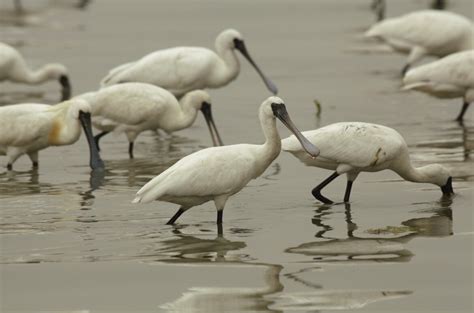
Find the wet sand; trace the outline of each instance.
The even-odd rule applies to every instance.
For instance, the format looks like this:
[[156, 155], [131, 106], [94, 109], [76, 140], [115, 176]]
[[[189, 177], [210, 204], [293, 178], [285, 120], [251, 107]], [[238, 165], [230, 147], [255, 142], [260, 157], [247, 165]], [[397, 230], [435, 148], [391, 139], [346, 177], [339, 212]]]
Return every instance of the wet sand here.
[[[135, 159], [129, 161], [125, 136], [106, 136], [102, 142], [102, 155], [108, 169], [104, 176], [90, 175], [86, 138], [72, 146], [53, 148], [40, 152], [40, 169], [32, 172], [28, 158], [20, 158], [11, 174], [0, 169], [1, 292], [0, 309], [4, 312], [326, 312], [334, 309], [363, 312], [472, 312], [473, 268], [474, 136], [473, 109], [467, 112], [464, 128], [452, 121], [460, 109], [461, 100], [438, 100], [419, 93], [400, 92], [399, 73], [405, 56], [383, 53], [356, 53], [357, 48], [369, 46], [360, 36], [374, 19], [368, 8], [370, 1], [250, 1], [227, 2], [219, 1], [141, 1], [135, 6], [124, 0], [94, 1], [84, 12], [66, 7], [33, 12], [28, 19], [36, 22], [19, 27], [0, 19], [0, 36], [4, 42], [15, 44], [34, 67], [53, 60], [69, 66], [74, 94], [96, 89], [101, 78], [113, 67], [157, 49], [181, 45], [213, 46], [214, 38], [223, 28], [234, 27], [244, 35], [249, 51], [269, 77], [274, 80], [293, 120], [302, 131], [340, 121], [367, 121], [394, 127], [407, 139], [415, 165], [440, 163], [452, 170], [456, 195], [452, 200], [443, 199], [437, 186], [405, 182], [392, 172], [361, 174], [355, 183], [350, 206], [339, 203], [328, 207], [315, 201], [309, 191], [331, 172], [307, 167], [283, 152], [265, 174], [229, 200], [224, 214], [224, 236], [217, 236], [214, 205], [209, 203], [185, 213], [175, 228], [164, 224], [176, 211], [176, 206], [159, 202], [137, 206], [130, 204], [135, 192], [147, 181], [184, 156], [212, 144], [202, 116], [192, 128], [169, 136], [146, 133], [137, 138]], [[241, 58], [241, 75], [227, 87], [211, 91], [215, 119], [225, 144], [263, 141], [257, 117], [258, 106], [269, 94], [253, 69]], [[54, 83], [33, 87], [1, 83], [0, 102], [26, 101], [54, 103], [59, 97], [59, 86]], [[424, 7], [426, 1], [389, 1], [388, 17]], [[341, 202], [346, 180], [339, 178], [325, 190], [325, 196]], [[473, 18], [471, 1], [451, 1], [451, 10]], [[322, 117], [315, 117], [314, 98], [322, 103]], [[282, 137], [290, 134], [280, 124]]]

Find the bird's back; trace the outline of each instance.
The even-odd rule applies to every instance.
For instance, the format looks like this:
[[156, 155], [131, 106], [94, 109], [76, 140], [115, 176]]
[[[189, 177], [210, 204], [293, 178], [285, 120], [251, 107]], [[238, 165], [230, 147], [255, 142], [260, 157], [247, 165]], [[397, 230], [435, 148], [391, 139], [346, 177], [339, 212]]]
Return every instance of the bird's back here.
[[301, 146], [294, 136], [290, 136], [282, 141], [282, 149], [294, 154], [303, 162], [308, 165], [314, 165], [313, 162], [325, 162], [332, 164], [345, 164], [360, 168], [379, 166], [385, 165], [398, 156], [400, 152], [406, 149], [406, 143], [400, 134], [394, 130], [385, 126], [375, 124], [358, 122], [343, 122], [329, 125], [315, 130], [303, 132], [303, 135], [311, 142], [320, 149], [320, 155], [314, 160], [305, 154]]
[[178, 47], [156, 51], [145, 56], [138, 61], [126, 64], [112, 70], [108, 76], [103, 81], [103, 85], [108, 85], [126, 82], [142, 82], [156, 85], [168, 90], [174, 94], [179, 96], [187, 92], [192, 90], [205, 88], [205, 81], [203, 78], [211, 68], [213, 63], [217, 59], [215, 53], [209, 49], [197, 47]]
[[158, 118], [163, 111], [167, 110], [167, 106], [179, 106], [179, 104], [174, 96], [170, 93], [162, 88], [153, 85], [141, 83], [125, 83], [107, 87], [100, 90], [92, 95], [88, 94], [85, 95], [91, 104], [93, 116], [98, 117], [112, 121], [117, 124], [137, 125], [151, 121], [158, 122]]
[[163, 196], [170, 197], [201, 197], [221, 195], [227, 194], [230, 195], [235, 193], [242, 189], [251, 179], [255, 178], [256, 168], [257, 164], [255, 163], [258, 146], [245, 144], [207, 148], [194, 153], [183, 158], [142, 187], [138, 192], [135, 202], [150, 202]]
[[367, 36], [374, 37], [380, 37], [390, 41], [399, 42], [411, 47], [417, 46], [425, 48], [430, 53], [441, 56], [466, 49], [465, 47], [468, 37], [472, 39], [473, 29], [472, 23], [465, 17], [449, 12], [442, 12], [434, 10], [426, 10], [411, 13], [395, 18], [387, 19], [376, 24], [367, 32]]
[[54, 114], [50, 112], [51, 105], [39, 104], [17, 104], [0, 107], [0, 145], [7, 146], [23, 146], [41, 138], [42, 134], [47, 133], [51, 125]]
[[409, 71], [404, 78], [404, 84], [407, 85], [415, 83], [430, 83], [449, 84], [463, 88], [474, 88], [474, 50], [452, 54], [441, 59], [415, 68]]

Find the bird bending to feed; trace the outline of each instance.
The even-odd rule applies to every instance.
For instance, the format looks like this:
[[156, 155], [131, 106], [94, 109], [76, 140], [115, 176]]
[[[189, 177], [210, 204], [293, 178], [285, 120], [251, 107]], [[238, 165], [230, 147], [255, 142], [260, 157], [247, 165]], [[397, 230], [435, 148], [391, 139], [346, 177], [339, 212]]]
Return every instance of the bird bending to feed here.
[[242, 36], [237, 30], [229, 29], [219, 34], [215, 42], [216, 52], [206, 48], [196, 47], [178, 47], [155, 51], [143, 57], [137, 61], [124, 64], [112, 69], [106, 77], [101, 81], [101, 85], [105, 86], [127, 82], [140, 82], [153, 84], [168, 90], [179, 98], [191, 90], [223, 87], [236, 78], [240, 70], [239, 61], [234, 50], [238, 49], [252, 65], [261, 77], [268, 88], [273, 94], [277, 94], [277, 88], [271, 80], [267, 78], [253, 60], [248, 52]]
[[295, 137], [291, 136], [282, 140], [282, 149], [291, 153], [307, 166], [313, 166], [336, 171], [311, 191], [313, 195], [317, 200], [331, 205], [332, 201], [321, 195], [321, 190], [338, 176], [346, 173], [347, 183], [344, 198], [345, 203], [349, 201], [352, 185], [360, 172], [376, 172], [387, 169], [394, 171], [404, 179], [412, 182], [431, 183], [440, 186], [443, 194], [453, 194], [452, 179], [448, 170], [440, 164], [434, 164], [416, 168], [411, 165], [408, 148], [402, 136], [393, 129], [380, 125], [358, 122], [342, 122], [329, 125], [315, 130], [307, 131], [302, 133], [309, 141], [320, 148], [321, 154], [315, 159], [307, 157], [297, 142]]
[[126, 83], [107, 87], [96, 92], [92, 92], [77, 96], [88, 101], [91, 105], [93, 126], [102, 131], [94, 137], [98, 148], [100, 138], [112, 131], [125, 132], [129, 142], [129, 156], [133, 158], [134, 141], [140, 133], [146, 130], [152, 130], [161, 129], [167, 133], [169, 133], [190, 127], [194, 122], [200, 109], [206, 120], [214, 145], [223, 145], [222, 141], [213, 120], [209, 94], [201, 90], [197, 90], [187, 93], [179, 102], [171, 93], [164, 89], [153, 85], [142, 83]]
[[238, 192], [251, 180], [259, 177], [279, 154], [281, 149], [281, 143], [276, 124], [275, 118], [279, 118], [287, 128], [292, 131], [310, 157], [315, 157], [319, 154], [319, 150], [305, 138], [301, 134], [291, 120], [281, 99], [277, 97], [270, 97], [261, 104], [259, 111], [259, 117], [262, 129], [266, 139], [265, 143], [261, 145], [243, 144], [207, 148], [186, 156], [146, 184], [138, 191], [132, 203], [147, 203], [155, 200], [159, 200], [177, 204], [181, 206], [175, 215], [167, 223], [173, 225], [180, 215], [192, 207], [213, 200], [217, 210], [217, 223], [221, 225], [225, 203], [228, 198]]
[[74, 143], [79, 139], [81, 132], [81, 124], [88, 141], [90, 153], [90, 167], [94, 170], [103, 168], [104, 166], [95, 144], [91, 128], [90, 106], [86, 101], [79, 99], [74, 99], [52, 106], [44, 104], [19, 104], [0, 107], [0, 155], [6, 155], [8, 158], [7, 170], [12, 170], [13, 163], [23, 154], [27, 154], [33, 163], [34, 168], [38, 166], [38, 151], [51, 146], [69, 145]]
[[402, 75], [416, 62], [426, 56], [443, 57], [450, 54], [474, 48], [474, 29], [473, 24], [468, 18], [454, 13], [435, 10], [424, 10], [406, 14], [399, 17], [387, 19], [376, 24], [369, 29], [365, 35], [369, 37], [377, 38], [384, 42], [396, 51], [403, 53], [408, 54], [407, 62], [402, 71]]
[[463, 98], [463, 106], [456, 120], [462, 122], [464, 115], [468, 108], [471, 102], [474, 102], [474, 50], [452, 54], [441, 59], [428, 64], [417, 67], [408, 71], [403, 80], [405, 90], [415, 90], [427, 93], [439, 98]]
[[64, 65], [56, 63], [46, 64], [41, 68], [34, 71], [28, 68], [24, 59], [16, 49], [6, 44], [0, 42], [0, 81], [6, 81], [6, 80], [19, 83], [32, 84], [39, 84], [49, 80], [58, 80], [62, 87], [62, 94], [61, 101], [68, 100], [71, 95], [71, 87], [66, 67]]

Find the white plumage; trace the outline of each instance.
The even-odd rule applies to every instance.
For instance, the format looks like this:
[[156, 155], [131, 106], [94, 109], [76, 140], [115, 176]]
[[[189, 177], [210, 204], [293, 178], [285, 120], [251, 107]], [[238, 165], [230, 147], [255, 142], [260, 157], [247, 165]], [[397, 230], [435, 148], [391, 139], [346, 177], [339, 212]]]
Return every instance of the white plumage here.
[[137, 193], [134, 203], [142, 202], [146, 203], [155, 200], [159, 200], [178, 204], [182, 206], [168, 223], [172, 225], [182, 213], [192, 207], [213, 200], [218, 212], [217, 224], [222, 223], [222, 213], [226, 202], [229, 197], [238, 192], [251, 180], [259, 177], [279, 154], [281, 147], [280, 138], [276, 127], [275, 116], [279, 118], [297, 137], [307, 152], [314, 156], [319, 153], [318, 149], [312, 145], [303, 137], [292, 123], [287, 113], [282, 100], [276, 97], [270, 97], [261, 104], [259, 112], [260, 121], [266, 140], [263, 145], [241, 144], [219, 147], [208, 148], [186, 156], [142, 187]]
[[71, 92], [71, 88], [66, 67], [64, 65], [56, 63], [46, 64], [41, 68], [34, 71], [28, 68], [24, 59], [16, 49], [6, 44], [0, 42], [0, 82], [8, 80], [12, 82], [28, 84], [39, 84], [49, 80], [58, 80], [62, 87], [62, 101], [69, 99]]
[[470, 50], [453, 54], [431, 63], [414, 68], [407, 72], [403, 80], [404, 85], [404, 89], [409, 90], [411, 89], [427, 93], [439, 98], [463, 98], [463, 106], [457, 118], [458, 121], [462, 121], [465, 113], [471, 102], [474, 102], [474, 50]]
[[417, 61], [426, 56], [442, 57], [456, 52], [473, 49], [474, 47], [474, 30], [472, 22], [465, 17], [454, 13], [434, 10], [424, 10], [406, 14], [399, 17], [387, 19], [378, 23], [373, 26], [366, 32], [366, 36], [380, 39], [398, 52], [409, 54], [406, 65], [403, 70], [403, 74]]
[[26, 154], [30, 157], [34, 167], [38, 166], [38, 151], [51, 146], [69, 145], [74, 143], [79, 139], [81, 131], [81, 123], [86, 134], [90, 147], [91, 158], [90, 165], [92, 169], [102, 168], [103, 164], [93, 142], [90, 117], [90, 105], [84, 100], [77, 99], [64, 102], [53, 106], [42, 104], [23, 104], [11, 105], [0, 107], [0, 155], [6, 155], [8, 158], [8, 169], [11, 170], [13, 164], [21, 155]]
[[97, 146], [100, 138], [111, 131], [124, 132], [129, 140], [129, 155], [133, 158], [133, 144], [138, 135], [143, 131], [160, 129], [168, 133], [191, 127], [201, 109], [208, 125], [214, 145], [223, 145], [212, 117], [209, 93], [201, 90], [197, 90], [187, 93], [179, 102], [171, 93], [164, 89], [153, 85], [142, 83], [125, 83], [107, 87], [95, 92], [87, 93], [77, 97], [85, 99], [92, 105], [92, 122], [94, 126], [103, 132], [95, 136]]
[[314, 188], [312, 192], [315, 198], [325, 203], [333, 202], [320, 194], [321, 190], [339, 175], [347, 174], [347, 184], [344, 201], [349, 201], [352, 184], [360, 172], [375, 172], [387, 169], [392, 170], [408, 181], [430, 183], [440, 186], [443, 192], [447, 194], [452, 192], [451, 178], [448, 170], [440, 165], [436, 164], [415, 168], [411, 165], [408, 148], [402, 136], [393, 129], [380, 125], [358, 122], [343, 122], [329, 125], [316, 130], [302, 132], [307, 139], [319, 148], [322, 153], [315, 159], [307, 157], [297, 143], [296, 137], [292, 136], [282, 140], [282, 149], [291, 153], [307, 165], [335, 171], [330, 177]]
[[271, 92], [277, 94], [277, 87], [265, 76], [254, 62], [247, 51], [241, 34], [237, 30], [228, 29], [219, 34], [215, 43], [216, 52], [206, 48], [196, 47], [178, 47], [156, 51], [145, 56], [137, 61], [124, 64], [112, 69], [106, 77], [101, 81], [101, 85], [105, 86], [127, 82], [142, 82], [156, 85], [168, 90], [176, 96], [180, 97], [190, 91], [198, 89], [215, 88], [225, 86], [238, 76], [240, 69], [239, 61], [234, 50], [238, 49], [256, 69]]

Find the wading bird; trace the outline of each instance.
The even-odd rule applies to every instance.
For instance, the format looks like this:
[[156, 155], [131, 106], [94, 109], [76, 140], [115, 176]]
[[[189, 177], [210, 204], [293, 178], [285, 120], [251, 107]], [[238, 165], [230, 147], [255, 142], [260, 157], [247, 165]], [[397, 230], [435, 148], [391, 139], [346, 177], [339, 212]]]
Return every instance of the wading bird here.
[[241, 144], [207, 148], [186, 156], [142, 187], [137, 193], [133, 203], [144, 203], [159, 200], [177, 204], [181, 206], [175, 215], [167, 223], [172, 224], [186, 211], [192, 207], [213, 200], [217, 210], [217, 225], [222, 223], [224, 206], [228, 198], [238, 192], [251, 180], [259, 177], [279, 154], [281, 149], [281, 140], [276, 125], [275, 117], [280, 119], [284, 125], [292, 131], [310, 157], [315, 157], [319, 154], [319, 150], [302, 136], [291, 120], [281, 99], [277, 97], [270, 97], [261, 104], [259, 112], [259, 118], [266, 141], [263, 145]]
[[291, 153], [302, 162], [307, 165], [336, 171], [312, 190], [313, 197], [322, 202], [329, 204], [334, 203], [321, 194], [321, 190], [341, 174], [347, 174], [347, 183], [344, 198], [345, 203], [349, 201], [352, 185], [360, 172], [376, 172], [387, 169], [394, 171], [404, 179], [408, 181], [423, 183], [430, 183], [440, 186], [444, 195], [453, 194], [452, 179], [448, 170], [440, 164], [434, 164], [416, 168], [411, 165], [408, 148], [402, 136], [393, 129], [380, 125], [358, 122], [342, 122], [329, 125], [316, 130], [308, 131], [301, 133], [312, 143], [320, 148], [321, 152], [319, 156], [314, 159], [306, 156], [293, 135], [282, 141], [282, 149]]
[[417, 67], [408, 71], [403, 80], [405, 90], [414, 90], [421, 91], [439, 98], [463, 98], [463, 106], [456, 120], [462, 123], [464, 115], [468, 108], [471, 102], [474, 102], [474, 50], [470, 50], [453, 54], [431, 63]]
[[100, 138], [112, 131], [125, 132], [129, 142], [129, 156], [133, 158], [134, 141], [142, 131], [161, 129], [167, 133], [185, 129], [193, 124], [199, 111], [204, 114], [214, 145], [223, 145], [212, 116], [210, 96], [207, 92], [200, 90], [195, 90], [184, 95], [179, 102], [171, 93], [164, 89], [153, 85], [142, 83], [126, 83], [107, 87], [97, 91], [78, 96], [86, 100], [91, 104], [93, 125], [102, 132], [95, 136], [95, 140], [98, 147]]
[[79, 139], [81, 132], [81, 125], [84, 130], [88, 141], [90, 153], [90, 167], [94, 170], [103, 168], [104, 166], [95, 144], [91, 128], [90, 106], [86, 101], [79, 99], [74, 99], [52, 106], [44, 104], [19, 104], [0, 107], [0, 155], [6, 155], [8, 158], [7, 170], [12, 170], [13, 163], [23, 154], [27, 154], [33, 163], [33, 167], [38, 167], [38, 151], [51, 146], [69, 145], [74, 143]]
[[49, 80], [58, 80], [62, 87], [62, 94], [61, 101], [69, 99], [71, 94], [71, 87], [66, 68], [64, 65], [55, 63], [47, 64], [35, 71], [29, 69], [20, 53], [14, 48], [4, 43], [0, 43], [0, 81], [6, 80], [19, 83], [32, 84], [39, 84]]
[[416, 62], [426, 56], [442, 57], [456, 52], [473, 49], [474, 47], [474, 29], [473, 24], [468, 18], [454, 13], [434, 10], [424, 10], [407, 14], [399, 17], [387, 19], [375, 24], [364, 34], [368, 37], [378, 38], [397, 52], [408, 54], [407, 62], [402, 71], [402, 75]]
[[206, 48], [196, 47], [178, 47], [156, 51], [145, 56], [137, 61], [124, 64], [112, 69], [102, 81], [100, 85], [105, 86], [127, 82], [140, 82], [153, 84], [168, 90], [177, 97], [181, 97], [188, 92], [197, 89], [216, 88], [225, 86], [238, 76], [240, 69], [239, 61], [234, 50], [238, 49], [252, 65], [261, 77], [268, 88], [273, 94], [277, 94], [277, 89], [271, 80], [266, 77], [253, 60], [248, 52], [242, 36], [237, 30], [229, 29], [219, 34], [215, 42], [216, 53]]

